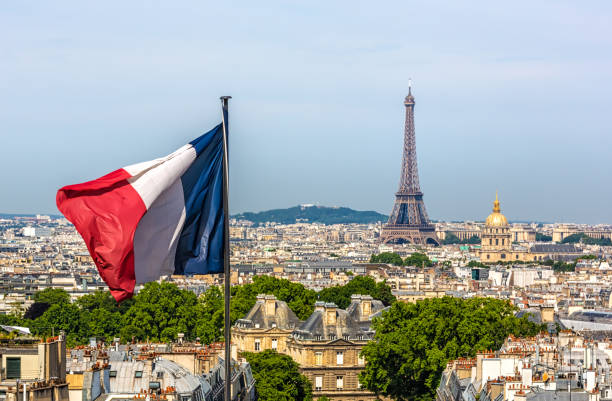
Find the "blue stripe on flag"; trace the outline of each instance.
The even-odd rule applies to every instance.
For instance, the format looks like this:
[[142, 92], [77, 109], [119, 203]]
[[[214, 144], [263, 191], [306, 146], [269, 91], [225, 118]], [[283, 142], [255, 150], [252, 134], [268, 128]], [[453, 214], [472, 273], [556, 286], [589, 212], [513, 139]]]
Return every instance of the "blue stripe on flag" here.
[[223, 136], [222, 125], [218, 126], [190, 143], [196, 151], [197, 157], [181, 178], [185, 203], [186, 219], [178, 243], [175, 259], [175, 274], [210, 274], [223, 272], [223, 237], [224, 233], [223, 194]]

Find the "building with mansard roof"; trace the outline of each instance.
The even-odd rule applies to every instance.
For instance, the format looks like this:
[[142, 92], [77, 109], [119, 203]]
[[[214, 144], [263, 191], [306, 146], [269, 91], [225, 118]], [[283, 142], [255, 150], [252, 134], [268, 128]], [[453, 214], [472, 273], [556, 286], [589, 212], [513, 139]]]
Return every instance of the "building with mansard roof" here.
[[294, 329], [300, 326], [302, 322], [288, 306], [284, 301], [277, 300], [274, 295], [265, 295], [261, 294], [257, 296], [257, 301], [253, 307], [244, 318], [238, 320], [232, 330], [232, 344], [236, 344], [237, 348], [240, 352], [258, 352], [268, 349], [272, 349], [282, 353], [286, 353], [286, 346], [287, 340]]

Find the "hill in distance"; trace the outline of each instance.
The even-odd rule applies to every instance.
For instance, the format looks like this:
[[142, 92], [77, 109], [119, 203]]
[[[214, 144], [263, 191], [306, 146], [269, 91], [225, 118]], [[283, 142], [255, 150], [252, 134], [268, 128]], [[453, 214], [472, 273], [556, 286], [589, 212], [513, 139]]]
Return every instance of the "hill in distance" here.
[[282, 224], [292, 224], [297, 222], [318, 223], [329, 225], [334, 224], [348, 224], [353, 223], [362, 224], [366, 224], [378, 222], [386, 222], [389, 217], [374, 211], [358, 211], [345, 207], [330, 207], [310, 205], [298, 205], [298, 206], [282, 209], [276, 209], [254, 213], [252, 212], [247, 212], [234, 215], [233, 218], [250, 221], [256, 224], [260, 224], [268, 222], [274, 222]]

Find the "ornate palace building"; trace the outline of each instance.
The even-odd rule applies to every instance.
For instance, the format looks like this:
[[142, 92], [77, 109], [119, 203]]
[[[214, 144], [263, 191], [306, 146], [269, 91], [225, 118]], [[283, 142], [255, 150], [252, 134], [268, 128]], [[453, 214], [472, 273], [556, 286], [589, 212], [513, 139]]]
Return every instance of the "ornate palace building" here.
[[240, 352], [258, 352], [268, 349], [272, 349], [282, 353], [287, 353], [287, 341], [293, 330], [300, 326], [302, 322], [298, 318], [295, 314], [284, 301], [277, 300], [274, 295], [265, 295], [259, 294], [254, 306], [244, 318], [237, 321], [235, 326], [232, 330], [232, 344], [238, 344], [238, 348]]
[[308, 377], [313, 386], [313, 399], [326, 396], [335, 401], [373, 401], [377, 399], [373, 393], [361, 388], [358, 378], [359, 373], [363, 370], [365, 362], [359, 355], [364, 345], [373, 338], [374, 333], [370, 330], [371, 320], [385, 309], [381, 301], [373, 300], [371, 296], [353, 295], [349, 306], [344, 310], [337, 307], [334, 303], [316, 302], [314, 312], [302, 323], [285, 303], [270, 295], [259, 295], [256, 304], [243, 319], [238, 320], [232, 331], [232, 341], [238, 353], [246, 351], [255, 352], [272, 349], [291, 356], [300, 366], [301, 372]]

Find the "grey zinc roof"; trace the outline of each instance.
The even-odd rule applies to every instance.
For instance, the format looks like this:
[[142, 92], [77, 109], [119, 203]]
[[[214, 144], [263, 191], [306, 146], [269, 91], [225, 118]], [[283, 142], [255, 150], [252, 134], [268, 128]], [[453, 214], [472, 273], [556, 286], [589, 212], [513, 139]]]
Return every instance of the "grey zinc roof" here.
[[531, 247], [530, 251], [537, 253], [580, 253], [580, 250], [576, 248], [573, 244], [536, 244]]
[[[188, 370], [172, 361], [166, 360], [161, 358], [155, 361], [154, 370], [151, 362], [139, 360], [131, 361], [112, 362], [109, 370], [117, 372], [115, 378], [111, 378], [111, 393], [137, 393], [142, 389], [148, 389], [150, 381], [159, 381], [162, 389], [170, 386], [174, 387], [177, 393], [183, 395], [190, 395], [197, 391], [205, 391], [210, 390], [210, 385], [201, 377], [191, 374]], [[138, 378], [134, 376], [136, 371], [142, 371], [142, 377]]]
[[275, 315], [267, 315], [265, 312], [265, 299], [271, 300], [273, 296], [267, 295], [264, 297], [260, 295], [257, 301], [244, 318], [239, 320], [237, 324], [251, 328], [256, 327], [263, 329], [268, 329], [274, 327], [287, 330], [292, 330], [299, 326], [302, 322], [288, 306], [286, 302], [274, 299], [275, 305]]
[[335, 304], [325, 304], [325, 309], [331, 308], [335, 308], [336, 324], [325, 324], [325, 314], [328, 310], [315, 310], [311, 315], [298, 329], [294, 331], [294, 334], [303, 339], [314, 340], [321, 340], [328, 341], [336, 339], [344, 339], [347, 335], [350, 340], [369, 339], [372, 333], [364, 331], [356, 320], [352, 318], [348, 312], [342, 309], [337, 309]]
[[[385, 307], [382, 301], [373, 299], [370, 295], [352, 295], [350, 304], [346, 310], [351, 316], [351, 317], [357, 321], [365, 320], [366, 321], [371, 321], [373, 317], [385, 308]], [[363, 303], [363, 300], [369, 300], [371, 303], [371, 308], [369, 316], [365, 319], [361, 319]]]
[[571, 401], [588, 401], [588, 394], [585, 392], [571, 392], [571, 393], [560, 391], [549, 391], [551, 390], [534, 393], [534, 392], [528, 393], [526, 397], [527, 401]]

